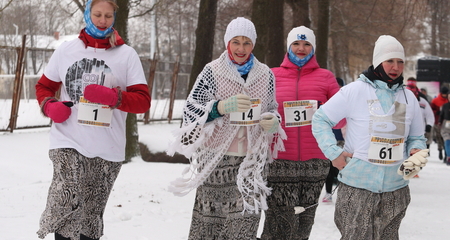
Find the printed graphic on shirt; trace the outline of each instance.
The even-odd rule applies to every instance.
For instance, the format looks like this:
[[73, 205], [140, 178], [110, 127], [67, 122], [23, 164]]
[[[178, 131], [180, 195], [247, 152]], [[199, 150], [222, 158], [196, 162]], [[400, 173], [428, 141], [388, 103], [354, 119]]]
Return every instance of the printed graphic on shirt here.
[[105, 64], [104, 60], [100, 60], [95, 58], [91, 59], [84, 58], [81, 60], [76, 62], [68, 68], [67, 73], [65, 79], [65, 84], [66, 90], [71, 99], [74, 103], [78, 103], [80, 98], [83, 94], [85, 87], [90, 84], [97, 84], [102, 85], [108, 87], [113, 87], [115, 84], [115, 79], [110, 68]]
[[403, 160], [404, 144], [406, 113], [406, 105], [396, 101], [388, 113], [384, 113], [379, 100], [369, 100], [368, 105], [370, 114], [370, 125], [371, 139], [368, 154], [368, 161], [377, 164], [393, 164]]
[[370, 116], [370, 131], [373, 135], [377, 135], [393, 137], [394, 136], [399, 137], [403, 137], [405, 133], [406, 109], [406, 105], [402, 103], [396, 101], [388, 113], [384, 113], [380, 103], [378, 100], [368, 100]]

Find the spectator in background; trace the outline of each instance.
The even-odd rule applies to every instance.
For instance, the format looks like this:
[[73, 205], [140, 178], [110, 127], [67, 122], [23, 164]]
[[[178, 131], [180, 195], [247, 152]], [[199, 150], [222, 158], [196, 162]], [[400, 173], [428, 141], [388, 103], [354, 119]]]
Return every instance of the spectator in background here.
[[[409, 77], [407, 80], [407, 84], [408, 82], [412, 82], [416, 85], [417, 85], [417, 81], [416, 78], [412, 77]], [[418, 91], [419, 96], [423, 98], [427, 101], [428, 101], [427, 96], [420, 91]]]
[[[429, 149], [429, 147], [433, 140], [432, 137], [432, 128], [435, 122], [434, 114], [429, 103], [428, 102], [425, 98], [421, 96], [420, 92], [416, 84], [416, 81], [410, 78], [407, 82], [407, 89], [411, 90], [414, 94], [419, 102], [419, 104], [424, 119], [425, 127], [425, 131], [424, 135], [427, 140], [426, 145], [427, 143], [427, 149]], [[419, 177], [418, 173], [415, 177], [415, 179]]]
[[443, 139], [441, 133], [441, 126], [439, 122], [441, 108], [445, 103], [449, 102], [448, 97], [449, 90], [447, 86], [443, 86], [440, 88], [440, 92], [437, 97], [433, 99], [431, 103], [431, 107], [433, 111], [435, 119], [435, 123], [433, 127], [433, 138], [436, 142], [438, 146], [439, 155], [439, 159], [442, 160], [447, 160], [444, 157], [442, 150], [444, 149], [444, 144]]
[[[322, 198], [322, 202], [332, 202], [333, 189], [332, 189], [334, 184], [337, 184], [338, 181], [337, 178], [339, 171], [336, 167], [333, 166], [331, 162], [330, 163], [330, 170], [325, 183], [325, 187], [326, 193], [323, 199]], [[343, 131], [345, 127], [345, 125], [343, 128], [339, 129], [332, 129], [334, 134], [337, 141], [337, 145], [343, 148], [345, 143]], [[341, 78], [336, 78], [337, 81], [340, 87], [343, 87], [345, 84], [343, 79]]]
[[444, 143], [445, 153], [446, 151], [446, 157], [443, 161], [449, 166], [450, 166], [450, 119], [450, 102], [443, 104], [440, 114], [439, 121], [438, 120], [440, 127], [441, 125], [441, 135], [443, 139]]
[[420, 88], [420, 91], [424, 96], [425, 94], [426, 100], [429, 102], [427, 103], [431, 103], [432, 99], [433, 99], [432, 96], [428, 95], [427, 89], [425, 88]]

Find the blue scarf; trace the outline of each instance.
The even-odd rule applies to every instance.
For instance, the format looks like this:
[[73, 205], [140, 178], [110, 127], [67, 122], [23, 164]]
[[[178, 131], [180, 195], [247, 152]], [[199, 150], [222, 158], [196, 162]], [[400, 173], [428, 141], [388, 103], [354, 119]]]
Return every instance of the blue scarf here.
[[312, 49], [312, 51], [306, 57], [302, 59], [298, 57], [297, 56], [294, 52], [293, 54], [291, 47], [289, 49], [288, 56], [289, 60], [293, 63], [299, 67], [301, 67], [305, 65], [312, 57], [314, 54], [314, 49]]
[[246, 74], [250, 71], [254, 64], [253, 60], [254, 58], [253, 52], [252, 54], [251, 52], [250, 58], [245, 63], [241, 65], [234, 62], [237, 67], [237, 69], [241, 76], [245, 75]]
[[[102, 39], [103, 39], [109, 34], [112, 32], [113, 32], [113, 30], [114, 20], [110, 27], [103, 31], [98, 29], [93, 23], [90, 16], [91, 10], [91, 6], [92, 0], [89, 0], [86, 5], [86, 8], [84, 14], [84, 19], [86, 23], [86, 27], [85, 29], [86, 33], [95, 38]], [[115, 20], [115, 15], [114, 18]]]

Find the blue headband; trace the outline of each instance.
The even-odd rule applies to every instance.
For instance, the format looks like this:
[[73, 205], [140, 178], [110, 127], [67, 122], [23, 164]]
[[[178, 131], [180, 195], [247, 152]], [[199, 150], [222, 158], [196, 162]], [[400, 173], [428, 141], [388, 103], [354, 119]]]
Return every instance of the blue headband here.
[[[104, 38], [113, 31], [114, 20], [113, 23], [108, 28], [103, 31], [98, 29], [93, 23], [91, 19], [90, 12], [91, 14], [91, 6], [92, 0], [89, 0], [86, 5], [86, 8], [84, 14], [84, 19], [86, 23], [86, 26], [85, 31], [91, 36], [95, 38], [102, 39]], [[114, 19], [115, 21], [115, 17], [114, 15]]]

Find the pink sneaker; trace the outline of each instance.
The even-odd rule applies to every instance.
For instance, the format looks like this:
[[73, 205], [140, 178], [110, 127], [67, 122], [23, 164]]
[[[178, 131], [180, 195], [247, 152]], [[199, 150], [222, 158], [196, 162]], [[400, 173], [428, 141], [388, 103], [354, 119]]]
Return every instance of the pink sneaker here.
[[329, 193], [327, 193], [322, 200], [322, 202], [332, 202], [332, 195]]

